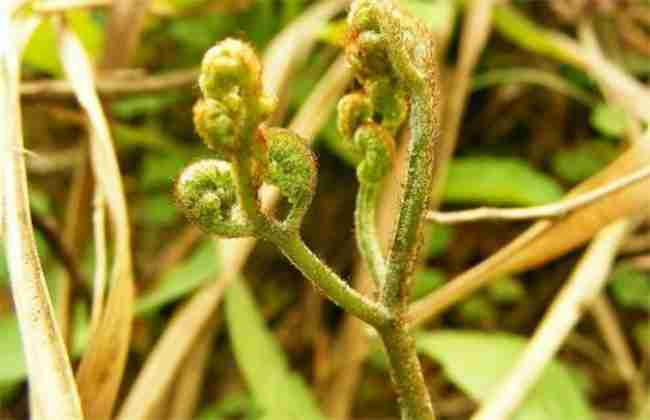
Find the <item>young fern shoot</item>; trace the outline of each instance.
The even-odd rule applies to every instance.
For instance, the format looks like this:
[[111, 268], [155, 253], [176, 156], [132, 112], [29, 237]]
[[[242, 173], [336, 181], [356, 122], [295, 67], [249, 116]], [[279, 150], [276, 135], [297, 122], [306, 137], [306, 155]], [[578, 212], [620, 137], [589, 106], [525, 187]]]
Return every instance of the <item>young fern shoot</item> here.
[[[263, 122], [273, 112], [274, 100], [263, 93], [261, 82], [261, 66], [252, 48], [243, 42], [231, 38], [219, 43], [207, 52], [203, 60], [199, 83], [203, 96], [194, 109], [195, 125], [198, 133], [209, 147], [214, 150], [218, 159], [201, 161], [191, 165], [183, 171], [176, 185], [177, 202], [189, 219], [210, 233], [226, 237], [254, 236], [274, 243], [313, 284], [335, 303], [371, 325], [384, 325], [388, 318], [387, 313], [379, 304], [368, 299], [355, 291], [308, 249], [300, 237], [300, 225], [314, 194], [316, 183], [316, 161], [305, 141], [288, 129], [266, 127]], [[258, 190], [264, 182], [275, 186], [291, 205], [288, 214], [283, 221], [263, 212], [258, 197]]]
[[[420, 231], [430, 192], [433, 163], [433, 146], [438, 134], [438, 78], [432, 35], [416, 20], [386, 0], [357, 0], [352, 5], [349, 17], [348, 59], [362, 88], [342, 98], [339, 104], [339, 129], [363, 157], [357, 171], [360, 186], [355, 217], [357, 239], [360, 250], [380, 291], [378, 301], [369, 299], [351, 288], [307, 247], [300, 237], [300, 225], [314, 195], [317, 173], [315, 158], [303, 139], [288, 129], [267, 127], [264, 122], [274, 109], [274, 101], [264, 94], [261, 82], [261, 66], [251, 47], [241, 41], [228, 39], [219, 43], [207, 52], [203, 61], [199, 82], [203, 97], [194, 108], [195, 125], [198, 133], [218, 159], [197, 162], [184, 169], [176, 185], [177, 202], [188, 218], [210, 233], [225, 237], [253, 236], [270, 241], [326, 296], [345, 310], [374, 327], [382, 338], [391, 364], [391, 373], [404, 420], [433, 420], [434, 414], [413, 341], [405, 321], [409, 284], [420, 240]], [[384, 256], [376, 234], [375, 211], [380, 184], [390, 171], [395, 152], [394, 137], [409, 116], [412, 138], [409, 149], [409, 165], [403, 199], [389, 256]], [[262, 211], [257, 192], [264, 182], [276, 186], [289, 204], [288, 214], [281, 220]]]
[[409, 148], [408, 166], [402, 199], [380, 293], [380, 303], [389, 312], [390, 322], [379, 330], [391, 365], [391, 373], [400, 401], [403, 419], [433, 419], [434, 415], [415, 349], [413, 338], [407, 331], [408, 327], [405, 319], [411, 279], [418, 250], [421, 243], [421, 228], [432, 185], [433, 162], [433, 149], [439, 134], [440, 95], [439, 76], [433, 36], [421, 23], [388, 0], [357, 0], [352, 5], [348, 20], [350, 34], [347, 49], [349, 60], [369, 98], [379, 112], [375, 117], [390, 130], [396, 130], [404, 119], [408, 102], [411, 137]]

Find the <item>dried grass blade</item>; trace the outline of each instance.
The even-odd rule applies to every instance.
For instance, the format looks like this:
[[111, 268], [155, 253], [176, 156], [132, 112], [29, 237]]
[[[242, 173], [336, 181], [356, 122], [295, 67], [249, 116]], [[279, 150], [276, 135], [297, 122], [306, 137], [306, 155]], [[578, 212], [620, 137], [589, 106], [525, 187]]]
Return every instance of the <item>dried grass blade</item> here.
[[492, 16], [494, 0], [485, 0], [480, 2], [473, 2], [468, 6], [462, 27], [461, 40], [459, 58], [451, 81], [444, 113], [444, 131], [440, 143], [436, 148], [434, 158], [436, 162], [435, 177], [430, 205], [436, 209], [439, 205], [448, 176], [449, 166], [457, 144], [458, 135], [465, 110], [467, 99], [470, 93], [471, 76], [490, 35], [492, 27]]
[[[268, 92], [276, 94], [287, 91], [289, 81], [294, 69], [306, 60], [309, 51], [317, 40], [321, 29], [327, 21], [350, 4], [352, 0], [324, 0], [309, 9], [275, 38], [267, 48], [263, 58], [264, 69], [263, 76], [263, 84]], [[286, 95], [282, 94], [276, 112], [271, 118], [272, 123], [281, 121], [286, 109]]]
[[495, 393], [471, 420], [509, 419], [515, 410], [538, 380], [548, 362], [553, 358], [568, 335], [580, 319], [583, 313], [604, 286], [617, 252], [618, 247], [624, 238], [630, 224], [627, 220], [623, 220], [604, 227], [594, 239], [544, 317], [513, 369], [503, 383], [499, 385]]
[[93, 281], [93, 291], [91, 315], [90, 327], [91, 337], [98, 327], [104, 307], [105, 294], [107, 274], [107, 256], [106, 243], [105, 220], [105, 202], [102, 190], [99, 188], [95, 190], [93, 219], [95, 250], [95, 269]]
[[82, 359], [77, 375], [84, 411], [89, 418], [101, 420], [110, 418], [124, 371], [129, 345], [133, 312], [134, 291], [130, 242], [130, 231], [125, 196], [118, 164], [106, 118], [95, 89], [92, 63], [76, 35], [64, 27], [59, 27], [59, 50], [64, 70], [82, 107], [88, 115], [91, 129], [91, 156], [95, 177], [106, 199], [115, 237], [115, 254], [111, 277], [111, 287], [104, 312], [101, 316], [101, 320], [89, 342], [88, 349]]
[[[227, 286], [238, 277], [256, 242], [253, 238], [216, 240], [222, 260], [222, 266], [227, 267], [229, 271], [222, 273], [219, 277], [196, 293], [187, 303], [176, 312], [148, 358], [118, 415], [118, 420], [145, 420], [152, 414], [165, 396], [182, 362], [190, 352], [200, 333], [216, 309]], [[326, 74], [295, 119], [291, 126], [295, 131], [311, 140], [326, 120], [319, 117], [328, 109], [333, 109], [336, 102], [349, 82], [350, 73], [343, 59], [339, 59]], [[270, 209], [278, 199], [278, 193], [272, 188], [262, 188], [262, 204], [265, 209]], [[318, 26], [317, 22], [309, 27], [311, 32]], [[277, 51], [287, 51], [279, 46]], [[288, 61], [292, 58], [284, 56]]]
[[163, 400], [180, 366], [192, 349], [202, 329], [207, 325], [219, 302], [227, 285], [235, 279], [255, 244], [255, 240], [248, 238], [243, 239], [221, 240], [215, 242], [222, 255], [223, 265], [229, 269], [217, 279], [198, 291], [189, 302], [176, 312], [169, 322], [163, 334], [150, 354], [117, 416], [118, 420], [144, 420], [149, 418]]
[[[96, 80], [96, 88], [103, 97], [129, 94], [155, 92], [170, 89], [189, 86], [197, 82], [199, 71], [196, 67], [187, 69], [170, 71], [160, 74], [145, 75], [134, 77], [126, 77], [113, 73], [107, 74]], [[25, 97], [51, 97], [55, 98], [73, 96], [72, 88], [66, 80], [52, 79], [25, 82], [21, 87], [21, 95]]]
[[90, 8], [108, 6], [112, 4], [113, 0], [48, 0], [47, 2], [39, 1], [34, 4], [33, 10], [38, 13], [51, 13], [64, 12], [73, 9]]
[[[638, 182], [611, 194], [607, 200], [595, 201], [560, 219], [539, 221], [502, 249], [476, 266], [458, 276], [437, 291], [415, 303], [409, 311], [409, 318], [413, 325], [417, 325], [435, 316], [500, 275], [525, 271], [559, 257], [583, 244], [590, 239], [602, 228], [618, 219], [632, 215], [641, 211], [650, 204], [650, 179], [646, 179], [642, 182]], [[646, 167], [650, 162], [650, 140], [647, 135], [645, 140], [635, 143], [616, 160], [598, 174], [581, 184], [571, 192], [569, 196], [574, 196], [604, 185]]]
[[186, 419], [191, 419], [195, 417], [195, 411], [202, 395], [202, 385], [205, 378], [206, 371], [210, 361], [210, 357], [218, 327], [218, 320], [214, 320], [209, 322], [204, 330], [194, 344], [194, 351], [187, 356], [173, 390], [171, 398], [171, 402], [167, 417], [169, 420]]
[[112, 0], [112, 7], [106, 30], [106, 39], [110, 39], [112, 44], [120, 48], [110, 48], [105, 51], [104, 57], [101, 66], [108, 69], [124, 67], [130, 62], [138, 46], [140, 40], [140, 36], [144, 25], [144, 19], [149, 6], [150, 0]]
[[5, 252], [9, 268], [11, 286], [26, 359], [30, 386], [32, 390], [32, 408], [46, 418], [81, 420], [83, 416], [79, 397], [61, 333], [54, 317], [54, 312], [35, 244], [29, 205], [28, 188], [23, 148], [22, 122], [19, 92], [19, 59], [22, 48], [38, 23], [33, 20], [12, 22], [3, 9], [0, 13], [0, 33], [7, 34], [0, 42], [0, 129], [3, 133], [0, 151], [2, 163], [2, 199]]
[[516, 208], [485, 207], [451, 212], [444, 212], [428, 211], [427, 219], [438, 223], [449, 224], [472, 222], [483, 220], [519, 220], [549, 218], [565, 216], [569, 212], [574, 211], [595, 201], [605, 199], [610, 195], [635, 183], [643, 181], [650, 177], [650, 165], [628, 175], [622, 176], [603, 186], [592, 189], [585, 193], [566, 198], [559, 201], [539, 206]]

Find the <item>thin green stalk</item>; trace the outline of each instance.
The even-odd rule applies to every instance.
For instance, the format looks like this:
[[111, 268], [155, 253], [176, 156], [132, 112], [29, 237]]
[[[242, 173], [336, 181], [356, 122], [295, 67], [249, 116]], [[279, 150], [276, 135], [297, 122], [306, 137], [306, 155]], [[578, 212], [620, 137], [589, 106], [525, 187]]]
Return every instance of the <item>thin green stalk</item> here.
[[255, 158], [253, 153], [254, 141], [253, 137], [256, 129], [257, 122], [257, 115], [254, 115], [249, 111], [256, 108], [254, 98], [245, 98], [246, 106], [241, 108], [245, 109], [241, 129], [241, 145], [236, 157], [232, 163], [233, 174], [236, 179], [238, 194], [241, 205], [248, 219], [256, 228], [260, 228], [264, 226], [265, 220], [259, 208], [259, 201], [256, 187], [253, 182], [253, 175], [250, 171]]
[[434, 420], [433, 409], [426, 386], [415, 347], [414, 337], [408, 332], [404, 323], [399, 321], [381, 331], [381, 338], [391, 366], [391, 374], [394, 385], [397, 389], [402, 420]]
[[[421, 240], [421, 231], [424, 214], [427, 208], [432, 185], [434, 147], [440, 135], [439, 73], [436, 52], [432, 35], [420, 22], [397, 7], [391, 1], [369, 0], [357, 0], [352, 6], [349, 18], [351, 32], [355, 35], [348, 50], [354, 67], [369, 79], [388, 76], [397, 78], [410, 97], [411, 112], [409, 121], [411, 133], [407, 174], [400, 210], [388, 258], [387, 272], [380, 300], [391, 316], [391, 322], [379, 331], [386, 348], [391, 368], [391, 376], [398, 394], [403, 420], [434, 420], [435, 416], [419, 362], [413, 338], [409, 333], [404, 318], [407, 307], [410, 284]], [[384, 67], [382, 55], [389, 59], [390, 68]]]
[[515, 8], [509, 5], [504, 4], [495, 6], [493, 13], [493, 22], [496, 29], [505, 37], [516, 44], [525, 49], [575, 66], [579, 68], [583, 68], [585, 64], [585, 60], [580, 51], [570, 39], [559, 33], [554, 31], [544, 29], [538, 26]]
[[378, 185], [374, 184], [360, 183], [357, 198], [355, 216], [355, 230], [358, 247], [363, 258], [367, 265], [372, 278], [377, 287], [381, 287], [384, 281], [386, 267], [382, 248], [380, 244], [376, 227], [376, 211], [378, 196]]
[[406, 184], [404, 189], [403, 198], [393, 241], [390, 251], [386, 279], [382, 295], [382, 301], [389, 310], [395, 310], [401, 314], [406, 305], [409, 293], [409, 278], [412, 274], [415, 265], [424, 214], [427, 208], [429, 196], [432, 187], [433, 153], [435, 142], [439, 134], [436, 129], [438, 122], [437, 107], [435, 103], [437, 99], [434, 89], [426, 89], [423, 91], [413, 92], [411, 101], [412, 107], [410, 121], [412, 137], [409, 149], [409, 159]]
[[251, 158], [243, 155], [232, 161], [232, 169], [237, 187], [237, 193], [242, 207], [248, 220], [254, 227], [254, 229], [260, 229], [265, 225], [264, 218], [259, 209], [257, 195], [257, 191], [252, 182], [253, 178], [250, 170]]
[[475, 91], [499, 84], [528, 83], [543, 86], [572, 98], [589, 107], [593, 107], [597, 104], [598, 100], [594, 95], [583, 89], [572, 84], [563, 78], [553, 73], [547, 71], [531, 68], [518, 67], [514, 68], [498, 69], [485, 72], [474, 77], [472, 81], [472, 89]]
[[433, 102], [438, 99], [429, 90], [424, 93], [412, 96], [411, 125], [412, 138], [409, 153], [409, 164], [406, 184], [396, 230], [390, 253], [388, 270], [382, 296], [382, 302], [394, 315], [394, 322], [390, 328], [380, 331], [391, 364], [391, 374], [399, 395], [403, 420], [429, 420], [435, 417], [418, 358], [413, 338], [410, 334], [404, 318], [406, 312], [409, 292], [409, 281], [415, 265], [420, 242], [422, 220], [428, 204], [428, 200], [432, 185], [433, 155], [434, 140], [437, 136], [437, 114], [431, 111], [437, 109]]
[[302, 272], [304, 276], [312, 282], [315, 288], [321, 291], [337, 305], [369, 324], [379, 328], [387, 324], [389, 317], [385, 309], [377, 303], [368, 299], [352, 288], [314, 254], [305, 244], [297, 234], [275, 231], [269, 239], [276, 245], [291, 262], [295, 266]]

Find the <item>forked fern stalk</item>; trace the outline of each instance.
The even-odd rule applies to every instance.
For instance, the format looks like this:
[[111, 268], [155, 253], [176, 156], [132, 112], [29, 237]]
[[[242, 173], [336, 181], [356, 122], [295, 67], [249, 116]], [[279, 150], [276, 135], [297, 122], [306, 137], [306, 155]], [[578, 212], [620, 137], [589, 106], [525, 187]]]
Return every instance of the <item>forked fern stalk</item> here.
[[[415, 258], [418, 250], [424, 213], [427, 207], [433, 169], [433, 147], [438, 136], [439, 100], [438, 73], [432, 35], [415, 19], [388, 1], [364, 0], [353, 2], [349, 16], [348, 59], [357, 77], [360, 89], [343, 97], [339, 104], [339, 129], [363, 158], [357, 169], [359, 188], [355, 218], [357, 240], [361, 253], [380, 291], [377, 301], [371, 300], [351, 288], [307, 247], [300, 236], [300, 225], [314, 195], [317, 173], [315, 159], [304, 140], [290, 130], [265, 126], [264, 122], [274, 109], [274, 100], [263, 93], [261, 67], [251, 47], [240, 41], [229, 39], [218, 44], [205, 54], [199, 82], [203, 97], [194, 108], [195, 128], [207, 145], [215, 151], [217, 159], [198, 162], [185, 169], [176, 185], [177, 201], [189, 219], [211, 233], [226, 237], [254, 236], [274, 243], [297, 268], [326, 296], [344, 309], [374, 327], [382, 338], [391, 364], [391, 374], [398, 396], [403, 420], [429, 420], [435, 418], [414, 345], [405, 321], [406, 307]], [[390, 171], [395, 153], [394, 138], [408, 117], [410, 126], [409, 165], [401, 207], [389, 253], [385, 256], [377, 238], [375, 215], [378, 194], [383, 180]], [[281, 219], [262, 211], [257, 194], [263, 183], [274, 185], [289, 204], [288, 214]]]

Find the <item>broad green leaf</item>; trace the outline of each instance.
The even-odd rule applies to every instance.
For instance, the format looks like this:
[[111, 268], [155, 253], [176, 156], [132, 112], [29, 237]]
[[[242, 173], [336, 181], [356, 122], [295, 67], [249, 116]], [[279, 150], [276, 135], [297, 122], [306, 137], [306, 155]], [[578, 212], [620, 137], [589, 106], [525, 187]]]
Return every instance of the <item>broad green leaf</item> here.
[[614, 137], [622, 137], [625, 133], [627, 122], [627, 115], [624, 109], [616, 106], [604, 103], [601, 103], [594, 108], [590, 117], [590, 122], [594, 129], [604, 135]]
[[646, 320], [638, 323], [634, 326], [632, 334], [640, 349], [646, 354], [650, 354], [650, 320]]
[[72, 356], [75, 358], [81, 357], [86, 349], [90, 332], [89, 311], [85, 302], [76, 302], [73, 307], [73, 325], [71, 349]]
[[123, 119], [131, 119], [139, 117], [144, 117], [153, 116], [175, 106], [188, 96], [178, 93], [161, 92], [163, 93], [132, 95], [118, 100], [114, 100], [111, 104], [111, 109], [114, 116]]
[[548, 30], [525, 15], [516, 8], [505, 4], [499, 4], [494, 7], [493, 12], [493, 24], [503, 37], [524, 49], [564, 62], [572, 63], [577, 60], [573, 53], [562, 46], [562, 44], [557, 42], [557, 36], [554, 31]]
[[166, 14], [176, 14], [185, 10], [195, 8], [201, 6], [209, 0], [154, 0], [152, 6], [156, 10], [164, 12]]
[[471, 297], [458, 305], [457, 312], [463, 322], [475, 326], [485, 325], [487, 323], [494, 326], [498, 319], [498, 313], [494, 303], [484, 295], [479, 294]]
[[157, 189], [162, 188], [168, 191], [172, 185], [175, 179], [181, 171], [187, 164], [187, 159], [182, 155], [174, 153], [159, 154], [155, 153], [149, 153], [144, 156], [140, 172], [139, 180], [141, 187], [145, 190]]
[[434, 1], [426, 0], [408, 0], [403, 3], [411, 13], [429, 25], [430, 29], [435, 32], [437, 30], [452, 21], [456, 15], [456, 2], [453, 0], [438, 0]]
[[[457, 13], [456, 2], [453, 0], [437, 0], [433, 1], [427, 0], [407, 0], [403, 2], [406, 9], [426, 23], [433, 32], [437, 32], [454, 20]], [[345, 45], [345, 39], [347, 31], [347, 24], [345, 19], [340, 19], [329, 23], [323, 30], [320, 35], [321, 40], [335, 46], [342, 47]]]
[[140, 297], [136, 300], [135, 311], [137, 315], [141, 315], [148, 314], [187, 295], [204, 283], [213, 279], [218, 273], [220, 269], [220, 263], [217, 258], [214, 248], [214, 243], [210, 240], [205, 240], [189, 258], [178, 265], [163, 276], [158, 287]]
[[0, 382], [0, 408], [2, 408], [6, 402], [10, 402], [15, 399], [20, 391], [21, 385], [21, 382], [9, 383], [4, 383]]
[[143, 43], [140, 51], [141, 57], [146, 57], [146, 61], [158, 62], [161, 57], [161, 49], [173, 48], [173, 54], [164, 57], [163, 67], [167, 69], [191, 66], [195, 66], [200, 63], [203, 55], [216, 41], [231, 36], [235, 36], [239, 30], [244, 33], [239, 17], [225, 13], [209, 11], [205, 9], [198, 13], [182, 14], [171, 19], [159, 19], [150, 29], [151, 33], [158, 35], [147, 39], [151, 42]]
[[253, 298], [244, 281], [240, 280], [232, 284], [226, 292], [225, 309], [231, 344], [238, 364], [254, 399], [263, 412], [262, 418], [268, 420], [319, 420], [324, 419], [302, 377], [289, 369], [287, 358], [267, 328], [263, 319], [256, 306]]
[[22, 346], [18, 324], [16, 317], [12, 314], [0, 316], [0, 353], [3, 357], [0, 357], [0, 387], [7, 387], [23, 381], [26, 377], [27, 372], [22, 350]]
[[521, 283], [518, 279], [509, 276], [505, 276], [500, 279], [496, 280], [486, 287], [490, 299], [498, 303], [513, 303], [521, 299], [525, 296], [525, 290]]
[[[500, 382], [506, 378], [526, 346], [526, 339], [512, 335], [471, 332], [444, 331], [436, 333], [420, 333], [416, 340], [419, 351], [440, 363], [449, 379], [476, 401], [487, 401]], [[573, 419], [589, 420], [594, 419], [588, 404], [568, 370], [559, 362], [551, 361], [545, 369], [540, 379], [516, 412], [512, 420], [530, 420]]]
[[650, 419], [650, 391], [648, 391], [644, 402], [643, 403], [635, 420], [646, 420]]
[[231, 395], [228, 395], [221, 400], [201, 410], [196, 419], [197, 420], [226, 420], [227, 418], [238, 417], [238, 418], [242, 417], [248, 419], [251, 411], [255, 411], [254, 403], [248, 395], [237, 392]]
[[609, 287], [612, 294], [617, 303], [625, 307], [643, 309], [650, 311], [650, 274], [637, 269], [632, 265], [623, 263], [617, 265], [610, 276], [609, 283]]
[[168, 226], [177, 221], [180, 214], [174, 202], [172, 193], [168, 191], [161, 193], [151, 194], [145, 197], [139, 205], [137, 209], [137, 213], [138, 221], [144, 225], [157, 227]]
[[446, 281], [446, 275], [442, 270], [427, 268], [416, 272], [415, 276], [414, 276], [410, 299], [413, 301], [421, 298], [425, 296], [435, 289], [441, 286]]
[[627, 70], [633, 74], [642, 77], [646, 77], [650, 75], [650, 57], [629, 49], [630, 50], [621, 51], [624, 58], [623, 63]]
[[41, 216], [46, 216], [52, 213], [52, 205], [51, 198], [43, 191], [37, 188], [30, 188], [30, 193], [29, 198], [31, 211], [40, 215]]
[[283, 3], [283, 21], [285, 24], [289, 22], [293, 19], [300, 15], [300, 14], [305, 8], [307, 1], [305, 0], [285, 0]]
[[319, 39], [324, 42], [331, 45], [341, 48], [343, 48], [345, 45], [347, 30], [347, 23], [346, 19], [341, 18], [333, 21], [324, 26], [322, 30], [319, 35]]
[[435, 223], [430, 223], [425, 228], [425, 235], [426, 239], [423, 245], [424, 250], [423, 255], [427, 258], [435, 258], [444, 254], [453, 238], [454, 233], [454, 229], [452, 226]]
[[[56, 34], [50, 20], [44, 20], [32, 36], [25, 50], [23, 57], [24, 62], [37, 70], [59, 76], [62, 74], [62, 70], [56, 45]], [[64, 13], [70, 28], [79, 36], [83, 45], [92, 57], [96, 57], [101, 53], [104, 43], [104, 32], [102, 27], [91, 15], [87, 10], [71, 10]]]
[[554, 174], [560, 178], [573, 184], [576, 184], [587, 179], [601, 170], [619, 155], [619, 150], [615, 145], [610, 142], [601, 140], [590, 140], [568, 149], [561, 150], [554, 154], [551, 161], [551, 167]]
[[166, 134], [162, 129], [156, 126], [134, 126], [125, 124], [113, 123], [111, 129], [115, 142], [119, 149], [140, 147], [148, 149], [150, 151], [164, 152], [170, 154], [174, 154], [183, 150], [174, 144], [173, 139]]
[[542, 205], [559, 199], [563, 196], [563, 191], [560, 185], [550, 177], [536, 170], [523, 160], [514, 158], [501, 158], [485, 156], [454, 159], [450, 167], [449, 176], [443, 198], [446, 203], [461, 204], [527, 206]]

